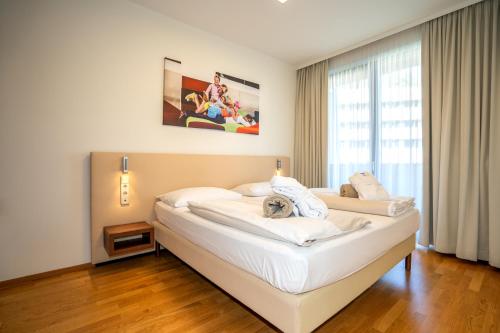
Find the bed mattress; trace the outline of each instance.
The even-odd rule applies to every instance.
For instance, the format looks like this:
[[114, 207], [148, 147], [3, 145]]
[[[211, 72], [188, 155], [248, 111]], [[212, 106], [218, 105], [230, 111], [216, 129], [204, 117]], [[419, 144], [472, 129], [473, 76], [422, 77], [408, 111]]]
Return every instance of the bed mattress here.
[[[366, 216], [372, 223], [360, 230], [325, 241], [319, 242], [307, 247], [302, 247], [292, 244], [262, 237], [207, 220], [190, 212], [188, 208], [173, 208], [162, 202], [156, 202], [155, 210], [158, 221], [176, 233], [197, 245], [202, 247], [222, 259], [260, 278], [275, 287], [285, 292], [297, 294], [313, 290], [335, 282], [348, 276], [361, 269], [381, 256], [394, 246], [414, 234], [418, 230], [419, 216], [418, 211], [413, 209], [398, 217], [389, 217], [330, 210], [330, 214], [340, 213]], [[241, 200], [262, 200], [262, 198], [251, 198], [245, 197]]]

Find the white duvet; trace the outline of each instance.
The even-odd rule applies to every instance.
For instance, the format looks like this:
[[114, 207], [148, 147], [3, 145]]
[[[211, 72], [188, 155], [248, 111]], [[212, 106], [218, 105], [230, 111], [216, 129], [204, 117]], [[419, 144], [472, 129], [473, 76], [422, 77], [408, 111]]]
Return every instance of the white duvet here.
[[292, 217], [280, 219], [273, 219], [264, 217], [261, 204], [228, 200], [216, 200], [218, 201], [193, 202], [189, 202], [189, 209], [194, 214], [212, 221], [232, 227], [243, 231], [264, 237], [283, 241], [293, 243], [300, 246], [308, 246], [316, 241], [327, 239], [360, 229], [371, 222], [366, 218], [361, 216], [351, 216], [338, 213], [331, 214], [324, 220], [314, 218], [300, 217]]

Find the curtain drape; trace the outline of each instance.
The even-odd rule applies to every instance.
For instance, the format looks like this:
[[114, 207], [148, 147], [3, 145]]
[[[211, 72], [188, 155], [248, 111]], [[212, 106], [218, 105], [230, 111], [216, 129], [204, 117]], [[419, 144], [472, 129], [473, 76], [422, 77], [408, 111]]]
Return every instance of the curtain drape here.
[[424, 148], [424, 209], [419, 242], [423, 245], [433, 245], [438, 252], [454, 253], [461, 258], [471, 260], [488, 260], [491, 265], [500, 267], [500, 77], [500, 11], [499, 0], [487, 0], [423, 24], [422, 49], [423, 118]]
[[328, 83], [328, 59], [297, 71], [296, 103], [295, 116], [294, 162], [294, 175], [296, 179], [306, 186], [311, 187], [324, 187], [326, 184], [326, 171], [327, 157], [326, 153], [327, 137], [327, 105]]

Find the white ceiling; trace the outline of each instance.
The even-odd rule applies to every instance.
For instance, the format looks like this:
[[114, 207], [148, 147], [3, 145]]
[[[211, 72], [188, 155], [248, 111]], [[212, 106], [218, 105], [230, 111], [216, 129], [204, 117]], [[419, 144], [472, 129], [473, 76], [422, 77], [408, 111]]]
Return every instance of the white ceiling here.
[[162, 13], [177, 20], [270, 55], [298, 67], [304, 66], [336, 54], [353, 47], [439, 16], [478, 1], [479, 0], [289, 0], [283, 4], [274, 0], [131, 0], [136, 3]]

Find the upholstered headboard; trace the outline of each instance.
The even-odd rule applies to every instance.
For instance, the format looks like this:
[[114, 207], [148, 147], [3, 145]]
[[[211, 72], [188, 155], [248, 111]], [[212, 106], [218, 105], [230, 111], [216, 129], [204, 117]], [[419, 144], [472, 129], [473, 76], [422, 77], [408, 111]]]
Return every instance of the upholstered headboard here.
[[[91, 181], [92, 263], [98, 263], [110, 260], [104, 248], [103, 241], [103, 227], [113, 225], [139, 221], [145, 221], [150, 222], [154, 220], [154, 207], [156, 195], [184, 187], [201, 186], [214, 186], [228, 188], [244, 183], [269, 180], [276, 173], [277, 159], [281, 160], [281, 175], [289, 175], [289, 158], [282, 156], [246, 156], [224, 155], [202, 155], [146, 153], [102, 152], [92, 152], [91, 157]], [[124, 155], [128, 156], [130, 190], [128, 206], [120, 206], [120, 182], [122, 159]]]

